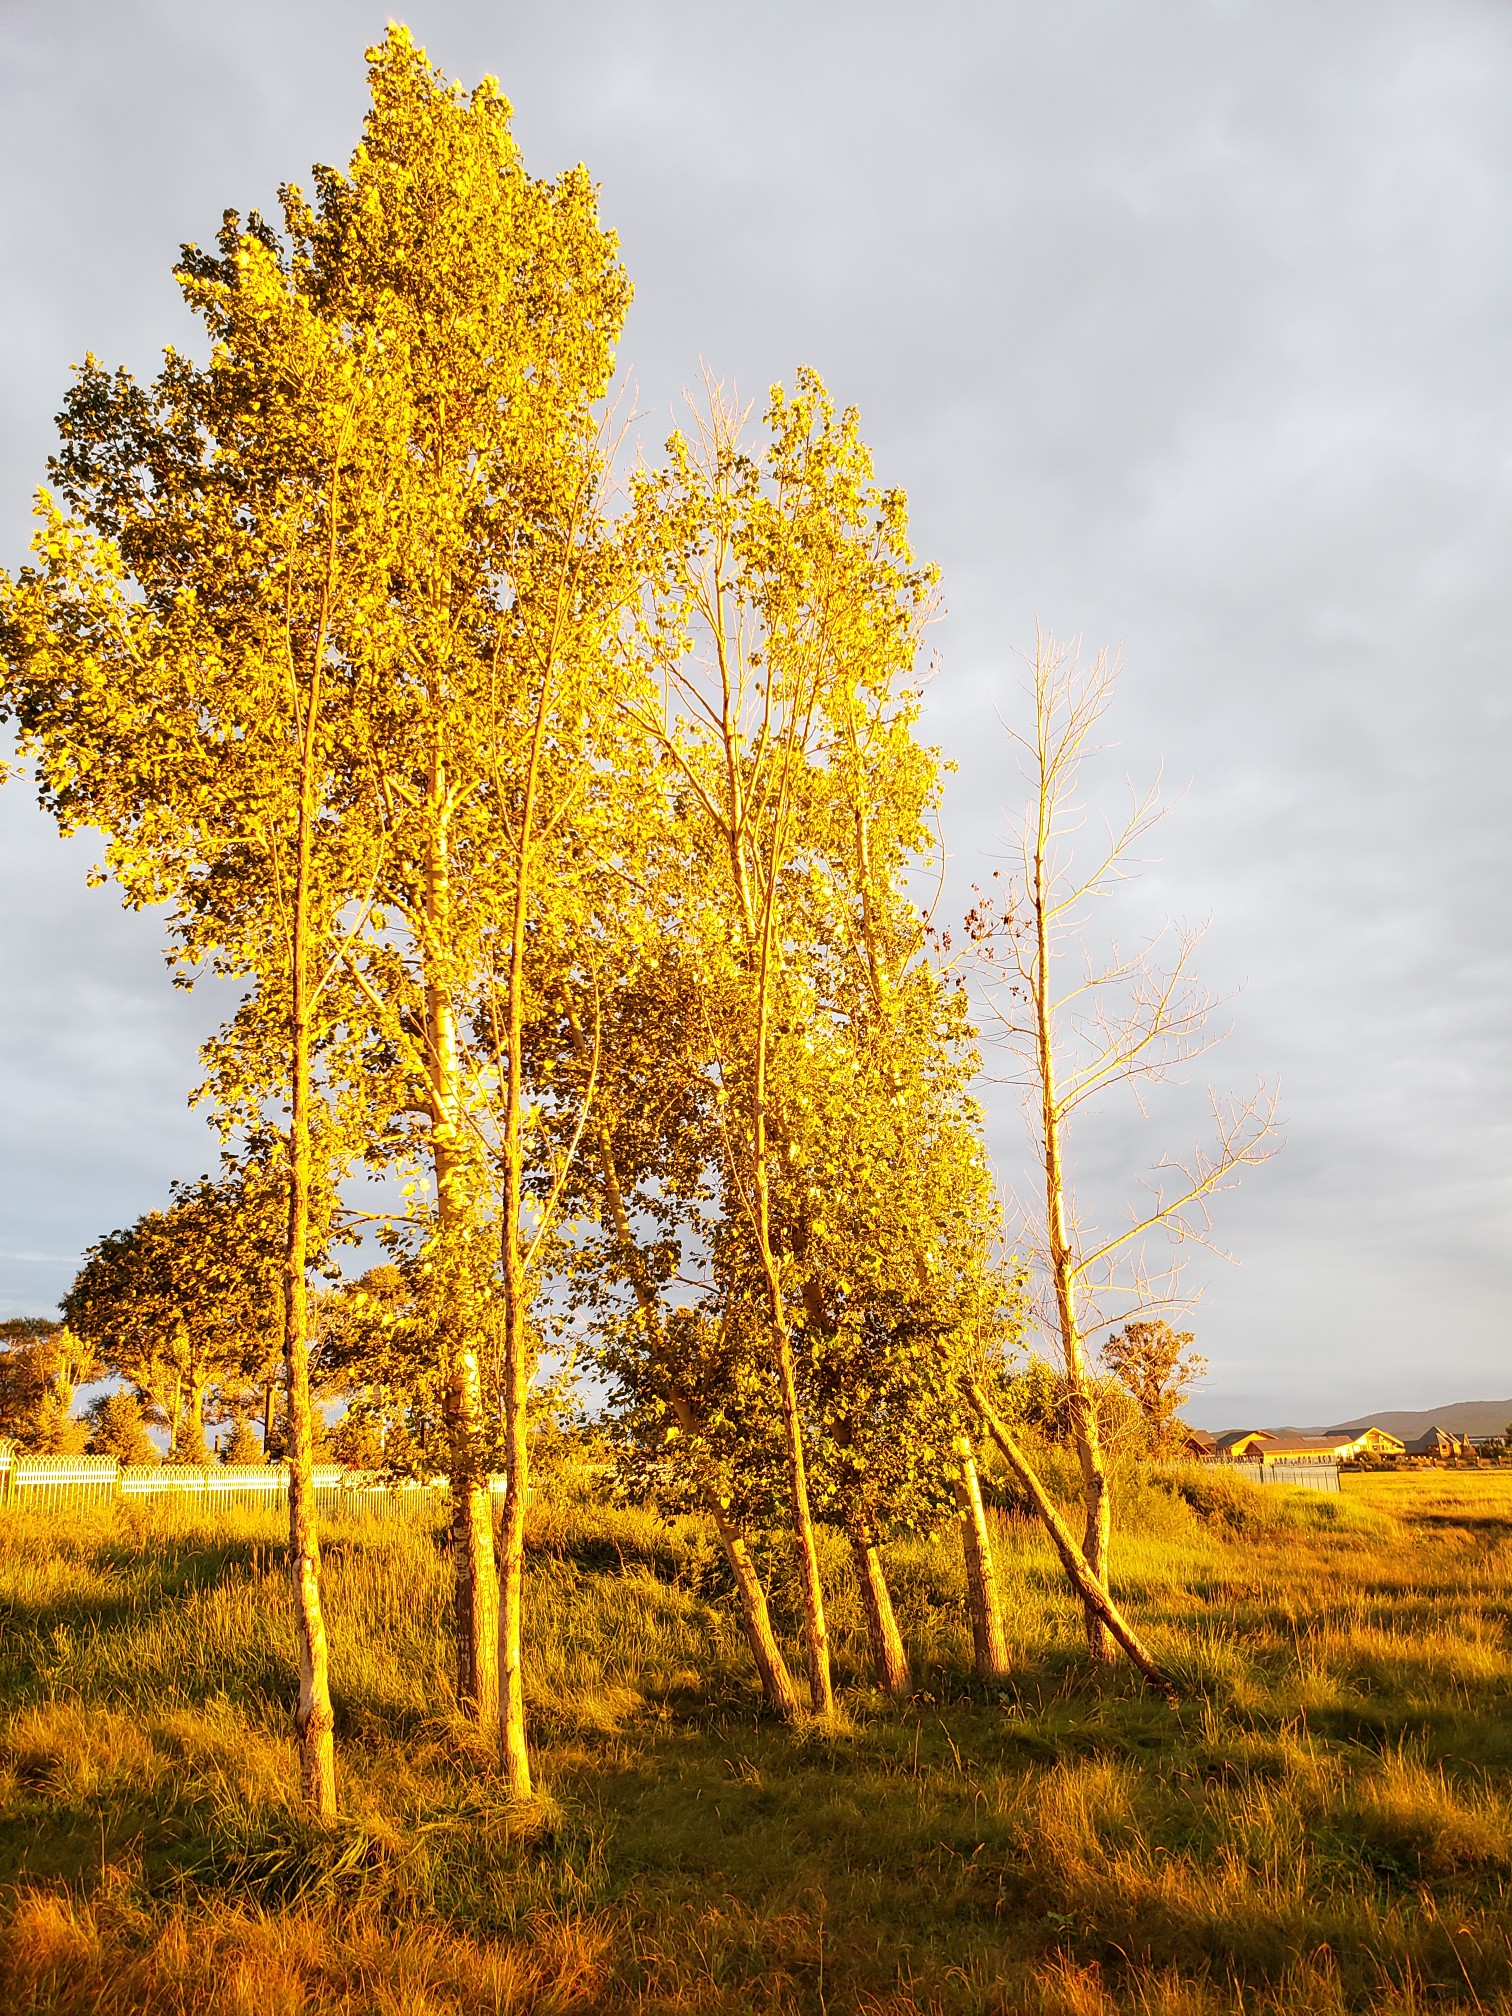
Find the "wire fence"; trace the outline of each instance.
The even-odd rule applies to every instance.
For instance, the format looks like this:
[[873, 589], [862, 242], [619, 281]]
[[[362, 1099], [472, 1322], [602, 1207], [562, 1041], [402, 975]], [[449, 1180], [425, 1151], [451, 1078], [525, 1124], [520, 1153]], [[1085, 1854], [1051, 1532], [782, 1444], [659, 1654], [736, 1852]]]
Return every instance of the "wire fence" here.
[[[49, 1512], [104, 1507], [115, 1503], [166, 1504], [212, 1512], [235, 1508], [286, 1507], [289, 1475], [284, 1465], [179, 1465], [123, 1466], [111, 1456], [54, 1456], [29, 1453], [0, 1441], [0, 1511]], [[358, 1513], [368, 1516], [412, 1515], [428, 1509], [446, 1492], [445, 1480], [399, 1481], [375, 1473], [322, 1465], [312, 1472], [316, 1499], [321, 1511]], [[504, 1492], [506, 1479], [493, 1476], [489, 1486], [496, 1497]]]
[[1339, 1463], [1333, 1460], [1309, 1462], [1280, 1459], [1262, 1463], [1236, 1462], [1225, 1464], [1225, 1468], [1254, 1482], [1268, 1486], [1288, 1486], [1326, 1492], [1339, 1492], [1341, 1488]]

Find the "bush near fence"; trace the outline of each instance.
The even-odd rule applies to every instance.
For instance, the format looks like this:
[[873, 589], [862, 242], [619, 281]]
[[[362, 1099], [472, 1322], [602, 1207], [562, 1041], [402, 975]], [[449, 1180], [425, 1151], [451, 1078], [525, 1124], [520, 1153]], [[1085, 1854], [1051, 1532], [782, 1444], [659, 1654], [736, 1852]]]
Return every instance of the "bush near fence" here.
[[[125, 1500], [140, 1504], [155, 1500], [208, 1509], [273, 1505], [287, 1500], [287, 1466], [160, 1465], [123, 1467], [114, 1456], [58, 1456], [35, 1454], [0, 1441], [0, 1508], [33, 1512], [98, 1507]], [[445, 1481], [397, 1482], [372, 1472], [317, 1465], [312, 1476], [320, 1509], [382, 1515], [422, 1511], [446, 1490]], [[496, 1476], [489, 1481], [495, 1495], [503, 1493], [506, 1479]]]

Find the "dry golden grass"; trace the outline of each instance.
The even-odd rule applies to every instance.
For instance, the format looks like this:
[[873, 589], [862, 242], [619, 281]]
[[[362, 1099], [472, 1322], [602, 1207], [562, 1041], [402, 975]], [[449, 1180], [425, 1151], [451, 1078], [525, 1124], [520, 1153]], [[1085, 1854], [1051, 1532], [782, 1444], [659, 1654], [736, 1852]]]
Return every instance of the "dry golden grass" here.
[[1176, 1712], [1142, 1698], [1123, 1671], [1095, 1679], [1079, 1662], [1075, 1618], [1036, 1531], [1002, 1520], [1014, 1681], [988, 1694], [972, 1681], [959, 1563], [945, 1546], [897, 1545], [889, 1560], [920, 1689], [902, 1708], [866, 1688], [861, 1621], [842, 1549], [828, 1549], [845, 1717], [835, 1734], [779, 1729], [759, 1713], [717, 1552], [696, 1524], [580, 1503], [542, 1504], [533, 1512], [531, 1700], [546, 1798], [527, 1816], [504, 1800], [485, 1753], [449, 1707], [446, 1564], [432, 1532], [380, 1523], [330, 1534], [328, 1579], [345, 1817], [332, 1834], [313, 1833], [296, 1805], [285, 1715], [291, 1621], [274, 1528], [249, 1514], [232, 1531], [150, 1521], [0, 1527], [0, 2006], [8, 2011], [470, 2015], [474, 2011], [857, 2012], [1187, 2016], [1512, 2011], [1512, 1643], [1512, 1472], [1353, 1478], [1343, 1500], [1257, 1490], [1197, 1472], [1133, 1487], [1118, 1581], [1189, 1689]]

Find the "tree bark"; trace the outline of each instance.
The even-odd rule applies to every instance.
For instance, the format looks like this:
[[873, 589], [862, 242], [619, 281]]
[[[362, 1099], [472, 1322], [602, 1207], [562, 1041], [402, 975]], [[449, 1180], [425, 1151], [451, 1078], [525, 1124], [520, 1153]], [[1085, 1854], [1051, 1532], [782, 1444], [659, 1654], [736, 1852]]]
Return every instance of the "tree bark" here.
[[329, 1688], [328, 1651], [320, 1591], [320, 1555], [313, 1478], [313, 1411], [309, 1377], [308, 1251], [312, 1162], [310, 1116], [311, 1072], [309, 957], [313, 822], [313, 758], [320, 699], [320, 666], [317, 658], [304, 724], [290, 969], [290, 1047], [289, 1210], [285, 1259], [284, 1342], [288, 1411], [290, 1570], [295, 1606], [300, 1691], [294, 1717], [303, 1795], [323, 1823], [333, 1821], [337, 1811], [334, 1768], [334, 1721]]
[[201, 1380], [191, 1378], [189, 1386], [189, 1398], [186, 1412], [185, 1431], [192, 1459], [196, 1463], [204, 1461], [205, 1443], [204, 1404], [205, 1400], [205, 1386]]
[[452, 1343], [448, 1353], [447, 1393], [452, 1509], [451, 1525], [458, 1702], [480, 1729], [492, 1733], [499, 1717], [499, 1673], [500, 1589], [494, 1541], [491, 1488], [481, 1449], [482, 1405], [481, 1371], [476, 1349], [466, 1340]]
[[[504, 1202], [505, 1349], [503, 1375], [507, 1482], [500, 1540], [500, 1612], [499, 1635], [501, 1757], [509, 1790], [518, 1799], [529, 1800], [533, 1793], [525, 1721], [522, 1652], [522, 1626], [525, 1516], [528, 1491], [528, 1395], [533, 1366], [529, 1345], [523, 1258], [520, 1251], [518, 1221], [522, 1202], [523, 1170], [516, 1101], [507, 1100]], [[510, 1080], [519, 1068], [523, 1045], [518, 1039], [519, 1008], [517, 987], [512, 986], [509, 1013], [511, 1028]]]
[[435, 1177], [442, 1264], [442, 1374], [450, 1463], [452, 1551], [458, 1703], [483, 1730], [492, 1732], [498, 1723], [500, 1678], [500, 1594], [485, 1443], [482, 1380], [465, 1249], [471, 1226], [462, 1140], [461, 1064], [454, 1012], [446, 983], [446, 954], [451, 942], [451, 894], [445, 770], [436, 758], [427, 805], [430, 829], [423, 944], [432, 1159]]
[[1006, 1677], [1011, 1671], [991, 1538], [970, 1439], [963, 1434], [956, 1443], [960, 1467], [955, 1489], [961, 1516], [963, 1551], [973, 1639], [975, 1668], [978, 1678], [987, 1683]]
[[505, 1314], [503, 1389], [507, 1482], [500, 1540], [500, 1751], [510, 1795], [524, 1802], [534, 1798], [525, 1717], [522, 1634], [525, 1518], [529, 1491], [528, 1398], [535, 1367], [529, 1332], [529, 1287], [520, 1224], [524, 1200], [524, 987], [528, 911], [535, 865], [535, 815], [550, 701], [551, 668], [548, 663], [536, 705], [519, 813], [503, 1050], [504, 1123], [501, 1156], [503, 1183], [501, 1245]]
[[866, 1620], [873, 1673], [879, 1687], [895, 1697], [906, 1696], [911, 1690], [911, 1676], [907, 1657], [894, 1612], [874, 1533], [861, 1523], [853, 1523], [846, 1529], [856, 1568]]
[[1005, 1423], [1001, 1420], [978, 1382], [972, 1381], [966, 1387], [988, 1432], [1028, 1492], [1062, 1562], [1068, 1578], [1088, 1613], [1094, 1614], [1157, 1694], [1174, 1704], [1180, 1697], [1175, 1683], [1154, 1658], [1118, 1608], [1105, 1586], [1094, 1576], [1087, 1561], [1035, 1471]]

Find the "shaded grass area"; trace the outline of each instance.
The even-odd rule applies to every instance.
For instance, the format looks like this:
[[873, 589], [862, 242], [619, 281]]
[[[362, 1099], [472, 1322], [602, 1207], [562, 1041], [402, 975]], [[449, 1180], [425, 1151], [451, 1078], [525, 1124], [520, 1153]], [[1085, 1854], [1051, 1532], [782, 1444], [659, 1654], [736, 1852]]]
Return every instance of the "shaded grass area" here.
[[[1090, 1675], [1059, 1574], [1033, 1527], [1003, 1516], [999, 1531], [1016, 1671], [1001, 1690], [974, 1683], [958, 1552], [945, 1542], [895, 1544], [887, 1562], [915, 1661], [917, 1694], [899, 1707], [868, 1690], [862, 1617], [843, 1548], [825, 1543], [845, 1717], [834, 1733], [779, 1728], [761, 1715], [718, 1550], [698, 1523], [580, 1502], [532, 1508], [529, 1692], [545, 1799], [527, 1816], [504, 1799], [485, 1748], [451, 1710], [447, 1563], [439, 1533], [392, 1521], [330, 1528], [326, 1561], [344, 1819], [330, 1835], [312, 1832], [298, 1810], [286, 1713], [292, 1620], [273, 1520], [251, 1513], [209, 1529], [159, 1514], [0, 1527], [0, 2004], [18, 2011], [346, 2012], [609, 2011], [1185, 2012], [1512, 2011], [1512, 1642], [1512, 1477], [1446, 1473], [1359, 1478], [1343, 1498], [1279, 1491], [1196, 1469], [1138, 1483], [1115, 1567], [1120, 1588], [1188, 1689], [1177, 1711], [1145, 1699], [1124, 1670]], [[792, 1602], [783, 1561], [769, 1562], [779, 1610]]]

